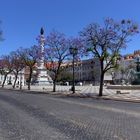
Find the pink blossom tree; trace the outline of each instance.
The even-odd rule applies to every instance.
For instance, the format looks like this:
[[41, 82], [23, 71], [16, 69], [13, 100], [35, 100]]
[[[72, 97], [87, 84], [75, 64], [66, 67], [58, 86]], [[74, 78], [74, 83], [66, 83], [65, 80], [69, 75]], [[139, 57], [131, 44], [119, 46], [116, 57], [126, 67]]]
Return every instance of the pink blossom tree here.
[[84, 30], [80, 32], [80, 36], [81, 36], [85, 44], [85, 50], [86, 50], [92, 54], [93, 56], [98, 58], [100, 63], [100, 83], [99, 96], [102, 96], [103, 88], [104, 74], [109, 70], [113, 68], [117, 67], [117, 60], [118, 60], [121, 49], [126, 48], [128, 42], [131, 36], [136, 35], [134, 34], [138, 33], [138, 26], [130, 20], [123, 20], [119, 22], [115, 22], [113, 19], [109, 19], [109, 18], [105, 20], [104, 21], [104, 25], [102, 26], [99, 25], [94, 23], [89, 25], [83, 29]]

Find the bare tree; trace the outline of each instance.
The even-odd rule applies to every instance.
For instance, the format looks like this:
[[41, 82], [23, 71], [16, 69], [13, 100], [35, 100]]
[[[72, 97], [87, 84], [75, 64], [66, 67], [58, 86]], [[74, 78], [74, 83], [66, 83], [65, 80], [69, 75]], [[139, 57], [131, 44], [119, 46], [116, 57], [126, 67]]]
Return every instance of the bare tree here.
[[[54, 32], [51, 32], [48, 36], [46, 40], [46, 45], [48, 45], [48, 47], [47, 47], [45, 52], [46, 58], [49, 63], [47, 64], [51, 65], [48, 67], [53, 73], [54, 74], [52, 78], [53, 78], [53, 92], [57, 91], [56, 90], [56, 82], [58, 79], [58, 75], [59, 77], [60, 72], [62, 72], [63, 68], [65, 68], [64, 66], [62, 69], [62, 65], [66, 60], [70, 60], [71, 58], [71, 56], [69, 50], [70, 47], [74, 47], [80, 50], [79, 51], [80, 52], [82, 51], [80, 49], [83, 47], [81, 40], [78, 38], [74, 38], [66, 39], [65, 35], [62, 33], [56, 31], [52, 31]], [[78, 59], [80, 55], [81, 54], [79, 52], [77, 56], [76, 54], [76, 59]]]
[[47, 65], [48, 63], [49, 65], [48, 69], [53, 72], [53, 78], [52, 76], [53, 82], [53, 92], [57, 91], [56, 90], [56, 83], [58, 76], [59, 75], [61, 71], [61, 67], [62, 63], [66, 60], [69, 54], [69, 49], [67, 43], [67, 41], [64, 34], [60, 33], [56, 31], [54, 31], [50, 33], [47, 38], [46, 45], [48, 45], [48, 46], [45, 51], [45, 56], [47, 61]]
[[26, 49], [21, 48], [18, 52], [19, 52], [20, 56], [24, 63], [29, 69], [29, 73], [28, 84], [28, 90], [30, 90], [32, 75], [33, 77], [33, 71], [36, 66], [35, 66], [37, 62], [40, 57], [40, 52], [38, 48], [39, 47], [35, 45], [31, 47]]
[[25, 66], [25, 64], [20, 55], [18, 52], [19, 51], [14, 51], [16, 52], [11, 52], [10, 54], [12, 58], [13, 70], [13, 72], [15, 76], [14, 85], [13, 83], [13, 88], [15, 88], [15, 87], [19, 73], [20, 71], [21, 73], [21, 69], [22, 71]]
[[5, 82], [8, 75], [9, 74], [13, 71], [13, 64], [11, 60], [12, 60], [10, 55], [4, 55], [6, 56], [2, 56], [2, 58], [0, 62], [0, 72], [3, 76], [4, 74], [4, 79], [2, 85], [3, 88], [5, 83]]
[[99, 96], [102, 96], [103, 88], [104, 74], [109, 70], [116, 67], [117, 65], [117, 61], [121, 49], [126, 48], [126, 45], [129, 40], [127, 39], [131, 36], [137, 33], [138, 33], [138, 28], [136, 24], [129, 20], [123, 20], [119, 22], [116, 22], [112, 19], [106, 19], [104, 22], [104, 23], [103, 27], [97, 24], [94, 24], [94, 23], [87, 26], [80, 34], [82, 38], [85, 43], [85, 48], [93, 55], [99, 59], [100, 63], [100, 73], [101, 71], [100, 78], [100, 83]]

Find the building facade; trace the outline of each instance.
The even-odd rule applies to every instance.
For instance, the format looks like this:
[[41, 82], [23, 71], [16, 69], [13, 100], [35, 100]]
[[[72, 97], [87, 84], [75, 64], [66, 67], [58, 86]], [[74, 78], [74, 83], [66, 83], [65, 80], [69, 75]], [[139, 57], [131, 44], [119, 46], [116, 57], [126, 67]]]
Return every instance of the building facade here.
[[[75, 81], [78, 82], [79, 82], [96, 85], [99, 84], [100, 78], [100, 69], [99, 60], [95, 58], [93, 59], [91, 59], [83, 60], [75, 62], [74, 66], [75, 68]], [[65, 73], [71, 73], [71, 76], [73, 72], [73, 68], [72, 63], [66, 63], [62, 65], [63, 68]]]
[[[25, 81], [24, 70], [23, 70], [19, 72], [16, 83], [16, 86], [19, 86], [21, 84], [23, 87], [25, 85]], [[5, 85], [14, 85], [15, 77], [14, 73], [12, 71], [9, 75], [8, 73], [5, 83]], [[0, 74], [0, 84], [1, 86], [4, 80], [4, 75]]]
[[124, 55], [119, 62], [119, 69], [115, 71], [114, 70], [114, 74], [113, 78], [115, 82], [115, 84], [131, 84], [135, 78], [136, 66], [136, 62], [138, 57], [140, 57], [140, 50], [136, 50], [138, 51], [134, 51], [134, 53], [130, 54]]

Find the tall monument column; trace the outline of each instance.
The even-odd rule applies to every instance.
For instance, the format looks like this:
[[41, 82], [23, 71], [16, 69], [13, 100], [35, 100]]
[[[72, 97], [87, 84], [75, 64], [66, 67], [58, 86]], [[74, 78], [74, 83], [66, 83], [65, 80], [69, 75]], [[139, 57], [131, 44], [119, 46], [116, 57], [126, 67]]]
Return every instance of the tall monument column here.
[[38, 40], [40, 52], [41, 56], [37, 64], [37, 74], [38, 72], [37, 79], [37, 84], [40, 85], [51, 85], [53, 81], [52, 80], [52, 79], [48, 74], [46, 67], [44, 65], [44, 49], [45, 41], [46, 41], [44, 36], [44, 32], [43, 28], [41, 28], [40, 33], [40, 35], [38, 39], [36, 40]]

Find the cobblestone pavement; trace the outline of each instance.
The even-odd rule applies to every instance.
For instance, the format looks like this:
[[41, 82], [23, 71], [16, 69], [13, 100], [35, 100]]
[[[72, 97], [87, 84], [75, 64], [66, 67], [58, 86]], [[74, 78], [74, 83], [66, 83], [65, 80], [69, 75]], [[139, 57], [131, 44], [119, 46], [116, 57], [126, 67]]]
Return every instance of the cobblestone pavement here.
[[[137, 101], [137, 100], [140, 101], [140, 90], [120, 90], [121, 92], [126, 93], [130, 93], [128, 94], [116, 94], [116, 91], [118, 91], [118, 89], [114, 90], [116, 89], [108, 89], [105, 87], [104, 86], [103, 93], [103, 94], [105, 97], [119, 99], [131, 99]], [[76, 93], [78, 93], [82, 95], [85, 95], [94, 96], [98, 95], [99, 91], [99, 86], [76, 86]], [[45, 87], [41, 86], [43, 87], [39, 86], [41, 87], [37, 86], [31, 86], [31, 90], [34, 91], [44, 91], [44, 92], [48, 91], [52, 91], [52, 86], [43, 86]], [[56, 91], [66, 94], [69, 94], [70, 92], [70, 90], [71, 86], [61, 86], [57, 85], [56, 87]], [[27, 86], [26, 86], [24, 87], [23, 88], [23, 89], [27, 89]], [[8, 87], [11, 88], [11, 87], [12, 86]]]
[[29, 94], [25, 92], [14, 91], [4, 90], [0, 89], [0, 140], [140, 140], [140, 104], [136, 103], [119, 102], [115, 101], [107, 100], [103, 100], [72, 98], [59, 95], [55, 96], [43, 94]]
[[[103, 94], [106, 98], [121, 99], [132, 100], [139, 101], [140, 103], [140, 90], [120, 90], [121, 92], [126, 93], [130, 93], [128, 94], [116, 94], [116, 92], [118, 89], [117, 90], [113, 89], [107, 89], [105, 86], [103, 90]], [[99, 86], [76, 86], [76, 93], [78, 93], [82, 95], [94, 96], [98, 95], [99, 91]], [[69, 91], [71, 87], [72, 86], [56, 86], [56, 90], [59, 92], [66, 93], [70, 93]], [[37, 91], [43, 91], [44, 88], [44, 91], [52, 91], [52, 86], [50, 86], [42, 87], [32, 86], [32, 90]]]

